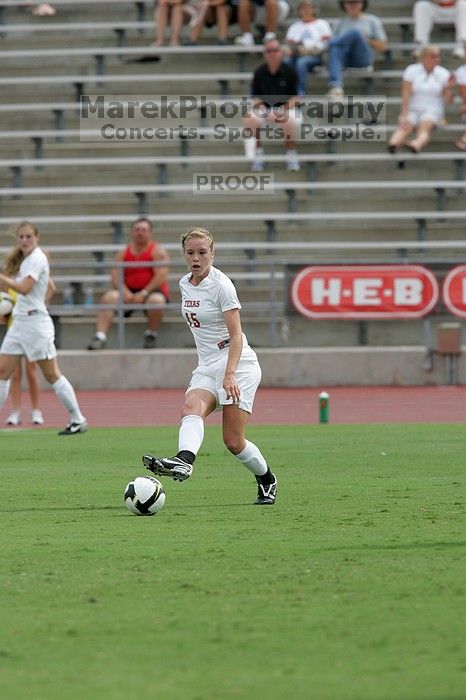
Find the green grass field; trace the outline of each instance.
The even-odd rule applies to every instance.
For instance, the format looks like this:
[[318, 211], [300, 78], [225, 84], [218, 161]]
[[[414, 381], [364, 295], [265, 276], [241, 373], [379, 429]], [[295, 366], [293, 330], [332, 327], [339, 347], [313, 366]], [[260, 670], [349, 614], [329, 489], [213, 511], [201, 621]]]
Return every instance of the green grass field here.
[[466, 698], [464, 527], [462, 504], [466, 452], [465, 427], [464, 425], [276, 426], [251, 428], [248, 436], [260, 446], [279, 477], [279, 496], [275, 507], [254, 507], [255, 483], [252, 476], [223, 449], [218, 428], [209, 428], [193, 477], [182, 485], [165, 479], [166, 507], [155, 517], [134, 517], [125, 508], [122, 493], [129, 478], [143, 474], [139, 455], [148, 450], [171, 454], [178, 438], [176, 428], [140, 429], [96, 429], [83, 436], [60, 438], [52, 431], [0, 431], [2, 481], [0, 567], [0, 697], [17, 700], [73, 700], [153, 698], [163, 700], [416, 700], [458, 700]]

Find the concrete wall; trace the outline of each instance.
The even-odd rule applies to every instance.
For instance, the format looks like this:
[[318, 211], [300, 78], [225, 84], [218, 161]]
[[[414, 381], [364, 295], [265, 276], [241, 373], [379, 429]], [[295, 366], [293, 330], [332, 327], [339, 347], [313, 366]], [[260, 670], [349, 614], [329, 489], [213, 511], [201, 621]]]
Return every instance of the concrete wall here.
[[[444, 357], [435, 356], [433, 370], [424, 370], [425, 350], [423, 346], [418, 347], [324, 348], [262, 349], [257, 351], [263, 372], [263, 387], [288, 387], [358, 385], [439, 385], [450, 383]], [[190, 349], [169, 350], [159, 349], [152, 351], [137, 350], [92, 352], [80, 351], [59, 351], [59, 366], [77, 389], [106, 389], [181, 388], [186, 386], [196, 360], [195, 351]], [[466, 384], [466, 346], [458, 364], [459, 384]]]

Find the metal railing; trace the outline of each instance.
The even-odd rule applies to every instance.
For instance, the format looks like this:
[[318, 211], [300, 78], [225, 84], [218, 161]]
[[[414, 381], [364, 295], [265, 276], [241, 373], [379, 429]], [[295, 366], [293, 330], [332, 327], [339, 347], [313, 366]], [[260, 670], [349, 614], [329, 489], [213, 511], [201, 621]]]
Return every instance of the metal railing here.
[[[100, 311], [114, 311], [118, 349], [124, 349], [126, 345], [125, 313], [129, 311], [138, 311], [161, 310], [169, 314], [173, 312], [180, 313], [180, 301], [163, 304], [143, 303], [123, 303], [124, 271], [128, 268], [140, 268], [141, 264], [137, 262], [123, 262], [107, 261], [93, 262], [89, 261], [75, 262], [58, 261], [53, 263], [52, 277], [56, 272], [56, 278], [62, 282], [67, 281], [73, 288], [76, 299], [71, 303], [65, 299], [59, 304], [50, 304], [49, 313], [58, 320], [63, 317], [94, 316]], [[284, 302], [279, 300], [280, 293], [278, 287], [284, 279], [283, 262], [277, 259], [270, 258], [265, 260], [235, 261], [225, 261], [221, 268], [236, 282], [244, 282], [251, 290], [258, 281], [265, 282], [268, 289], [268, 297], [266, 301], [249, 302], [243, 313], [246, 318], [268, 319], [269, 329], [268, 333], [270, 345], [274, 347], [278, 345], [279, 332], [278, 327], [279, 319], [284, 310]], [[112, 269], [117, 269], [119, 300], [115, 305], [86, 300], [82, 288], [91, 281], [95, 285], [100, 275], [106, 289], [111, 288], [108, 273]], [[185, 272], [181, 262], [157, 262], [144, 262], [144, 267], [170, 267], [179, 273], [170, 277], [179, 279]], [[61, 272], [75, 270], [75, 273], [60, 274]], [[99, 289], [98, 295], [103, 293], [104, 289]], [[92, 271], [90, 275], [83, 271]], [[58, 292], [64, 292], [59, 286]], [[178, 299], [178, 293], [172, 295]]]

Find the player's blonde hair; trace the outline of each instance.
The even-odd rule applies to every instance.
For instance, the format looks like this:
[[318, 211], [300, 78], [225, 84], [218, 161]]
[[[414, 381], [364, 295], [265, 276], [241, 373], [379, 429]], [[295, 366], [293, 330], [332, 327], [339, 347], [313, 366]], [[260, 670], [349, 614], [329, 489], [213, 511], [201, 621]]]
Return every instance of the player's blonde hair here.
[[181, 241], [183, 251], [185, 250], [186, 242], [189, 238], [205, 239], [209, 246], [212, 252], [214, 248], [214, 241], [213, 236], [209, 230], [205, 228], [201, 227], [192, 227], [185, 232], [182, 236]]
[[[15, 246], [5, 257], [4, 268], [6, 274], [11, 277], [16, 276], [23, 261], [25, 256], [19, 246]], [[23, 228], [28, 228], [32, 230], [35, 237], [39, 238], [39, 232], [36, 226], [34, 226], [31, 222], [24, 220], [17, 227], [15, 232], [16, 236]]]

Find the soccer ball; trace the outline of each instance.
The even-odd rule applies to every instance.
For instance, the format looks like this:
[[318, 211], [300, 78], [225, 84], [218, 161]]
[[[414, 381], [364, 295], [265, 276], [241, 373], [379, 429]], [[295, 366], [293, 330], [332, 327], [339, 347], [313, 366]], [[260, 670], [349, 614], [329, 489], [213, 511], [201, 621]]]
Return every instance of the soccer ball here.
[[150, 476], [137, 477], [128, 483], [124, 492], [124, 498], [126, 506], [133, 514], [140, 515], [153, 515], [160, 511], [164, 505], [166, 496], [161, 482], [155, 478]]
[[14, 300], [12, 296], [6, 292], [0, 291], [0, 316], [8, 316], [12, 311], [14, 304]]

